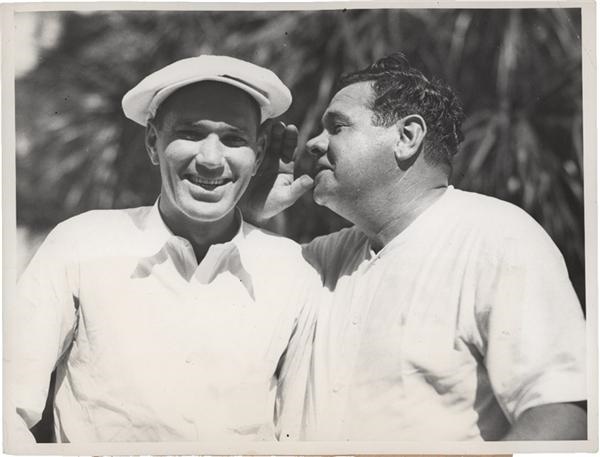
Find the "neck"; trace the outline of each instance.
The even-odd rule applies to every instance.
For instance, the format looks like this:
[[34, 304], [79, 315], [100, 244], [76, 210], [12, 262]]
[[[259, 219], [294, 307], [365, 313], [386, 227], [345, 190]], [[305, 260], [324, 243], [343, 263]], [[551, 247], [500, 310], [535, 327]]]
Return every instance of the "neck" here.
[[199, 262], [204, 258], [208, 250], [212, 245], [226, 242], [231, 240], [235, 235], [238, 229], [238, 225], [235, 210], [230, 211], [225, 217], [215, 221], [200, 221], [189, 218], [182, 213], [166, 211], [161, 204], [162, 200], [159, 203], [159, 209], [162, 219], [170, 230], [176, 235], [185, 238], [191, 243], [198, 261]]
[[379, 251], [398, 235], [402, 232], [422, 213], [441, 197], [448, 186], [444, 186], [426, 190], [412, 201], [408, 202], [402, 210], [395, 213], [388, 218], [380, 227], [377, 231], [372, 233], [369, 237], [372, 246], [375, 251]]
[[422, 213], [443, 195], [448, 186], [447, 175], [440, 175], [426, 176], [421, 175], [410, 182], [403, 182], [393, 189], [388, 189], [381, 197], [379, 205], [364, 205], [365, 208], [370, 208], [370, 213], [360, 221], [355, 222], [358, 228], [362, 230], [368, 237], [372, 247], [375, 251], [379, 251], [404, 230]]

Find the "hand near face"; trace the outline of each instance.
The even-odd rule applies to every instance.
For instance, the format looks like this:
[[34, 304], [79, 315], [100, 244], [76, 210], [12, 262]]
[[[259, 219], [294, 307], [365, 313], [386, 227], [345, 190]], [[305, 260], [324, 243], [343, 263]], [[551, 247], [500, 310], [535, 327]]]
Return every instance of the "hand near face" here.
[[298, 138], [298, 129], [293, 125], [286, 125], [281, 122], [272, 122], [264, 127], [268, 136], [267, 149], [264, 159], [256, 175], [252, 180], [241, 201], [240, 206], [245, 217], [250, 221], [260, 223], [273, 217], [292, 205], [298, 198], [313, 186], [313, 180], [307, 175], [302, 175], [295, 178], [294, 169], [294, 153], [296, 149]]

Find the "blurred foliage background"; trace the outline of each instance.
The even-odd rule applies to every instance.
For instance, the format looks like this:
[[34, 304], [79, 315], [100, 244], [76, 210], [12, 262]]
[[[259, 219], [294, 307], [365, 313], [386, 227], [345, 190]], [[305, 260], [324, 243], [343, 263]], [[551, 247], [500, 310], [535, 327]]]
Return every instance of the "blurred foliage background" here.
[[[428, 76], [439, 76], [456, 89], [465, 106], [467, 117], [464, 127], [465, 140], [455, 162], [453, 182], [457, 187], [499, 197], [519, 205], [541, 223], [561, 249], [580, 300], [584, 304], [583, 170], [582, 131], [581, 20], [579, 9], [466, 10], [384, 9], [380, 10], [193, 12], [87, 12], [19, 13], [16, 22], [16, 43], [27, 34], [33, 45], [20, 56], [31, 61], [16, 79], [17, 171], [17, 217], [20, 228], [19, 248], [22, 259], [27, 259], [45, 233], [57, 223], [73, 215], [95, 208], [116, 208], [153, 204], [159, 190], [159, 176], [145, 154], [142, 128], [122, 115], [120, 104], [123, 94], [145, 75], [176, 60], [204, 53], [232, 55], [273, 69], [292, 90], [295, 102], [282, 119], [298, 125], [302, 142], [319, 130], [319, 120], [331, 96], [335, 79], [343, 72], [358, 69], [391, 52], [401, 51]], [[308, 195], [276, 220], [277, 230], [302, 242], [347, 225], [344, 220], [314, 203]]]

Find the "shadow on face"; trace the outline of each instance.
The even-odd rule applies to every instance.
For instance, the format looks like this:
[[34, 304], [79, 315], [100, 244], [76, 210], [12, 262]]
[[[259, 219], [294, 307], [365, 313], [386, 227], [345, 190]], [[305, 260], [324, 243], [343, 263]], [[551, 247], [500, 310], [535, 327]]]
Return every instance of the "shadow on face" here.
[[183, 87], [172, 94], [159, 106], [153, 123], [160, 128], [170, 123], [177, 122], [196, 122], [200, 120], [209, 120], [215, 122], [223, 122], [250, 134], [255, 140], [260, 124], [261, 113], [257, 102], [246, 92], [236, 87], [218, 81], [203, 81]]

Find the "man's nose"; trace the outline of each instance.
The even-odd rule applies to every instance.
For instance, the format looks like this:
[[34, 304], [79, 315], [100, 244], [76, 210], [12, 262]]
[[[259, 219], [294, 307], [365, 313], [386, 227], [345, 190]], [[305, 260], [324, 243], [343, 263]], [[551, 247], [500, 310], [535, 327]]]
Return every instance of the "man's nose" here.
[[306, 151], [317, 158], [321, 156], [327, 152], [328, 146], [328, 140], [327, 133], [324, 129], [318, 136], [314, 137], [308, 141], [307, 140], [306, 147]]
[[219, 136], [215, 134], [210, 134], [197, 144], [197, 149], [195, 157], [195, 161], [196, 167], [212, 170], [219, 170], [223, 168], [224, 164], [224, 151], [223, 151]]

